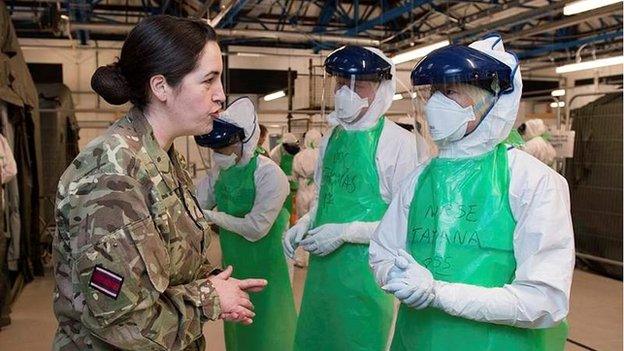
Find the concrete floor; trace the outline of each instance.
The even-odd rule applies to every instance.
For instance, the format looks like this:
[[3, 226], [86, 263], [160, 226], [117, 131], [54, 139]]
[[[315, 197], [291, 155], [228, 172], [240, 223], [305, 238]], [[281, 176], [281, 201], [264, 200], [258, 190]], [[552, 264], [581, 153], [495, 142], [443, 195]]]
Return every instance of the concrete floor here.
[[[586, 350], [622, 351], [622, 282], [576, 270], [572, 287], [571, 310], [569, 317], [570, 327], [569, 339], [590, 348], [581, 347], [569, 342], [565, 350], [575, 351]], [[49, 350], [57, 324], [51, 307], [53, 279], [50, 275], [37, 279], [26, 287], [14, 306], [12, 314], [12, 324], [0, 331], [0, 350], [9, 351]], [[222, 333], [223, 329], [221, 322], [205, 324], [204, 332], [209, 343], [207, 351], [217, 351], [224, 350]], [[295, 269], [294, 288], [296, 300], [300, 302], [305, 273], [305, 269]]]

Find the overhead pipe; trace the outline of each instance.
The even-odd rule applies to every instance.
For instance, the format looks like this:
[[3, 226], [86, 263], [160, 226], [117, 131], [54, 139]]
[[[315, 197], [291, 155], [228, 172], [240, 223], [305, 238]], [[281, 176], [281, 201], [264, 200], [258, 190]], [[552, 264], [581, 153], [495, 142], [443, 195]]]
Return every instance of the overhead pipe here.
[[[497, 28], [524, 23], [528, 21], [544, 17], [554, 13], [562, 11], [565, 5], [576, 0], [563, 0], [552, 4], [516, 14], [504, 18], [493, 22], [489, 22], [481, 26], [474, 28], [465, 30], [448, 35], [449, 40], [454, 43], [466, 42], [477, 36], [487, 33]], [[431, 37], [439, 34], [445, 30], [449, 30], [458, 27], [454, 22], [452, 26], [443, 26], [430, 31], [424, 32], [416, 36], [388, 46], [386, 50], [393, 48], [402, 48], [417, 40]], [[485, 12], [485, 16], [471, 15], [464, 19], [464, 24], [468, 24], [473, 21], [479, 20], [486, 17], [491, 17], [493, 14]], [[505, 7], [493, 13], [496, 14], [510, 9], [509, 2]], [[526, 2], [515, 1], [512, 5], [518, 5]], [[514, 40], [521, 37], [514, 34]], [[557, 22], [556, 23], [570, 21], [569, 19]], [[507, 41], [509, 41], [508, 37], [502, 36]], [[616, 7], [619, 5], [615, 4], [610, 6]], [[615, 10], [611, 9], [607, 12], [612, 12]], [[564, 27], [569, 25], [562, 23]]]
[[[325, 42], [332, 42], [346, 44], [378, 47], [381, 41], [367, 38], [305, 33], [280, 31], [252, 30], [230, 29], [214, 28], [218, 36], [225, 37], [265, 39], [272, 39], [276, 41], [289, 42], [306, 42], [310, 41]], [[135, 25], [119, 24], [89, 23], [71, 23], [71, 31], [86, 30], [99, 33], [120, 34], [127, 34]]]
[[553, 51], [566, 49], [580, 46], [587, 43], [592, 43], [604, 41], [611, 41], [618, 38], [621, 38], [623, 34], [623, 30], [621, 28], [620, 30], [604, 33], [592, 36], [585, 37], [581, 39], [577, 40], [564, 42], [548, 45], [543, 46], [539, 48], [527, 51], [517, 52], [518, 58], [522, 59], [536, 56]]
[[622, 13], [622, 3], [618, 3], [603, 7], [590, 11], [584, 12], [581, 14], [566, 18], [562, 20], [549, 23], [522, 31], [506, 35], [503, 35], [503, 39], [507, 42], [515, 40], [520, 38], [524, 38], [538, 34], [548, 32], [578, 24], [597, 17], [601, 17], [616, 12]]
[[[405, 39], [396, 43], [389, 43], [383, 47], [384, 51], [395, 50], [405, 48], [415, 41], [427, 38], [430, 39], [435, 36], [440, 36], [447, 31], [457, 28], [459, 25], [453, 22], [449, 22], [449, 23], [436, 27], [431, 30], [419, 33], [407, 39]], [[515, 0], [500, 5], [496, 7], [491, 7], [487, 9], [465, 17], [462, 20], [464, 25], [469, 24], [474, 21], [490, 18], [496, 15], [504, 12], [516, 6], [522, 5], [531, 1], [532, 0]]]
[[[553, 53], [546, 57], [539, 57], [523, 60], [522, 63], [524, 66], [534, 64], [540, 64], [551, 63], [550, 66], [555, 67], [557, 66], [554, 60], [561, 59], [570, 59], [570, 53]], [[600, 55], [609, 54], [613, 52], [622, 51], [622, 45], [606, 45], [601, 47], [595, 51], [595, 55]]]

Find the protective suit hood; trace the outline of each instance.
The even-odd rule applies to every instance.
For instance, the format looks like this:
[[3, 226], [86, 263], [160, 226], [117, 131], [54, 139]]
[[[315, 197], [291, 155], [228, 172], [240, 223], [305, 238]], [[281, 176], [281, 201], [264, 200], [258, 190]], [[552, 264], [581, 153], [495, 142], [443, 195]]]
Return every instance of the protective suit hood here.
[[507, 138], [513, 126], [516, 119], [522, 93], [522, 80], [517, 58], [513, 54], [506, 52], [502, 40], [499, 36], [492, 36], [481, 40], [477, 41], [469, 45], [471, 47], [495, 58], [507, 65], [512, 69], [514, 90], [508, 93], [500, 95], [498, 100], [484, 117], [476, 129], [462, 139], [439, 147], [439, 156], [445, 158], [459, 158], [476, 156], [491, 151], [497, 145]]
[[384, 80], [380, 83], [373, 101], [369, 106], [365, 114], [356, 123], [346, 123], [338, 118], [337, 117], [335, 111], [331, 112], [328, 116], [328, 121], [331, 126], [341, 125], [345, 130], [363, 130], [368, 129], [375, 125], [381, 116], [386, 113], [392, 104], [393, 100], [392, 99], [396, 90], [396, 68], [394, 64], [383, 52], [378, 49], [370, 47], [365, 47], [367, 50], [371, 51], [383, 59], [391, 65], [391, 70], [392, 78], [389, 80]]
[[245, 135], [245, 140], [243, 140], [243, 153], [241, 158], [237, 165], [246, 165], [252, 158], [260, 136], [260, 130], [258, 120], [253, 102], [246, 96], [235, 101], [224, 111], [220, 114], [219, 118], [227, 122], [235, 125], [244, 129]]
[[315, 149], [319, 147], [322, 136], [319, 130], [315, 129], [310, 129], [306, 134], [304, 140], [304, 144], [306, 148], [311, 149]]
[[536, 137], [541, 136], [547, 131], [547, 127], [542, 119], [530, 119], [525, 122], [526, 128], [525, 134], [524, 136], [525, 140], [530, 140]]
[[297, 138], [294, 134], [290, 133], [285, 133], [282, 138], [281, 143], [284, 144], [296, 144], [298, 143], [298, 139]]

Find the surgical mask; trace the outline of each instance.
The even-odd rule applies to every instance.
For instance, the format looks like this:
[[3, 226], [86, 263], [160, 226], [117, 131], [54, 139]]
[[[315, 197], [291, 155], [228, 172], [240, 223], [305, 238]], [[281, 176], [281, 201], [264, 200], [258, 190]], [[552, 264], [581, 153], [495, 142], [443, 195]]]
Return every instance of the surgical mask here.
[[445, 143], [457, 141], [463, 138], [466, 133], [469, 121], [474, 121], [476, 117], [472, 106], [464, 108], [457, 103], [440, 92], [435, 92], [427, 102], [425, 107], [425, 111], [431, 134], [433, 140], [439, 143]]
[[358, 116], [361, 110], [369, 106], [367, 99], [363, 99], [355, 92], [346, 86], [343, 85], [335, 94], [335, 109], [336, 117], [344, 122], [349, 123], [353, 122]]
[[229, 155], [219, 154], [221, 153], [214, 152], [213, 154], [213, 158], [215, 165], [219, 168], [223, 170], [227, 169], [235, 165], [237, 156], [235, 152]]

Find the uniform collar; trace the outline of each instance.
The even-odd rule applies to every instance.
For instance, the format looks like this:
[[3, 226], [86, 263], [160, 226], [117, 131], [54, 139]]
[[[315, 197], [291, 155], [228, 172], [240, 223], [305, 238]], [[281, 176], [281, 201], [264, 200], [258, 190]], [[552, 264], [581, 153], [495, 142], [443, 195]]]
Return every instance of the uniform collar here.
[[177, 157], [177, 154], [172, 144], [169, 152], [165, 152], [158, 143], [155, 137], [152, 127], [145, 116], [142, 111], [135, 107], [130, 110], [127, 117], [130, 123], [136, 132], [138, 137], [141, 138], [144, 151], [147, 153], [165, 182], [171, 190], [177, 189], [178, 185], [174, 168], [173, 157]]

